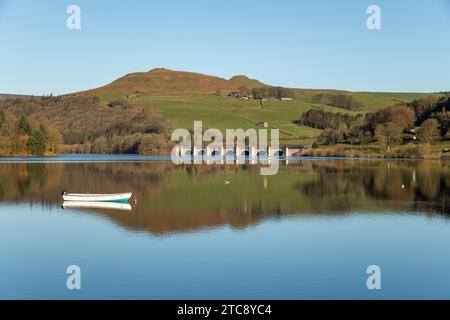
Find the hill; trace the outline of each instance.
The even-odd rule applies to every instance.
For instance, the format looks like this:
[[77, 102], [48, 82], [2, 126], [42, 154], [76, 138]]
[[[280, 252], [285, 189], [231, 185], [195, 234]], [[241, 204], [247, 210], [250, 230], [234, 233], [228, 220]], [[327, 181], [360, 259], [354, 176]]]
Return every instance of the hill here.
[[217, 77], [191, 72], [175, 71], [162, 68], [158, 68], [145, 72], [141, 72], [128, 74], [120, 78], [105, 86], [84, 92], [85, 93], [101, 94], [102, 93], [117, 93], [130, 96], [140, 95], [145, 94], [162, 95], [214, 94], [219, 90], [226, 90], [230, 91], [238, 89], [240, 85], [231, 81]]
[[321, 108], [321, 104], [314, 100], [314, 96], [321, 94], [347, 94], [352, 96], [364, 106], [358, 111], [347, 110], [339, 107], [327, 105], [325, 111], [353, 114], [371, 112], [403, 102], [408, 102], [426, 95], [422, 93], [355, 92], [338, 90], [308, 89], [292, 89], [295, 95], [294, 101], [281, 101], [273, 100], [265, 102], [263, 112], [258, 100], [245, 100], [228, 97], [226, 92], [237, 91], [243, 86], [249, 88], [272, 87], [258, 80], [250, 78], [244, 75], [237, 75], [228, 80], [218, 77], [191, 72], [175, 71], [162, 68], [158, 68], [146, 72], [132, 73], [124, 76], [103, 87], [75, 94], [76, 95], [94, 94], [100, 98], [100, 104], [105, 106], [115, 101], [124, 101], [132, 107], [141, 108], [160, 114], [170, 123], [173, 128], [191, 128], [194, 120], [202, 120], [204, 127], [217, 128], [221, 130], [228, 128], [258, 128], [258, 124], [262, 122], [268, 122], [270, 127], [280, 129], [281, 144], [309, 144], [320, 135], [321, 130], [297, 125], [297, 121], [302, 113], [313, 108]]

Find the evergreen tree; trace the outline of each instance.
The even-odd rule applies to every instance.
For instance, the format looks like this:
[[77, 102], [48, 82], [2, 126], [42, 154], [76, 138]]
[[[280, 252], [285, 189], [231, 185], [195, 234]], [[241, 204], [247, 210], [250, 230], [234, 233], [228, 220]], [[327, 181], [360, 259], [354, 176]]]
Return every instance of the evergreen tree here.
[[41, 130], [34, 130], [31, 135], [28, 141], [28, 148], [30, 152], [34, 155], [43, 155], [46, 149], [45, 141], [45, 137]]
[[26, 117], [25, 116], [21, 116], [18, 125], [18, 129], [20, 133], [25, 134], [30, 136], [33, 132], [33, 131]]
[[13, 133], [11, 129], [11, 126], [6, 115], [3, 111], [0, 111], [0, 155], [8, 155], [14, 153], [14, 146]]
[[0, 129], [2, 134], [3, 132], [3, 135], [10, 137], [12, 136], [12, 132], [10, 124], [3, 110], [1, 111], [0, 112]]
[[45, 125], [41, 123], [40, 125], [39, 123], [39, 129], [38, 129], [43, 136], [46, 141], [47, 139], [48, 133], [47, 129]]

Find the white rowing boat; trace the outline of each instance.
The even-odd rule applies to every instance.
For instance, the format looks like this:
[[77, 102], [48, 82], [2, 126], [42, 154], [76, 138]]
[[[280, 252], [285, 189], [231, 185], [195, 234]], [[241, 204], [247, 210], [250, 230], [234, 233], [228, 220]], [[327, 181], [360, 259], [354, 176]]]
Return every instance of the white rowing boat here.
[[92, 209], [109, 209], [120, 210], [131, 211], [132, 209], [131, 205], [129, 203], [113, 202], [98, 202], [78, 201], [64, 201], [62, 205], [63, 209], [75, 209], [79, 208]]
[[80, 194], [64, 192], [62, 194], [64, 201], [75, 201], [98, 202], [128, 202], [132, 195], [131, 191], [127, 193], [109, 194]]

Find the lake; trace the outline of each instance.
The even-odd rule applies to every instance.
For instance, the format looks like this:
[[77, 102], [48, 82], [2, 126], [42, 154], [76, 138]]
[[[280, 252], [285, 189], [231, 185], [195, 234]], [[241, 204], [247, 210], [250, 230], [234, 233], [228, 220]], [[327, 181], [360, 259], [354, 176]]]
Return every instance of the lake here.
[[[428, 161], [316, 159], [297, 159], [283, 163], [276, 176], [261, 176], [257, 165], [192, 165], [175, 166], [165, 158], [90, 156], [65, 156], [52, 159], [30, 158], [5, 158], [0, 161], [0, 299], [344, 299], [450, 299], [450, 162]], [[74, 192], [109, 193], [132, 191], [134, 196], [130, 207], [112, 208], [78, 208], [62, 204], [62, 190]], [[66, 285], [68, 265], [78, 265], [81, 270], [81, 290], [68, 290]], [[368, 276], [366, 270], [372, 264], [381, 268], [381, 290], [368, 290], [366, 283]]]

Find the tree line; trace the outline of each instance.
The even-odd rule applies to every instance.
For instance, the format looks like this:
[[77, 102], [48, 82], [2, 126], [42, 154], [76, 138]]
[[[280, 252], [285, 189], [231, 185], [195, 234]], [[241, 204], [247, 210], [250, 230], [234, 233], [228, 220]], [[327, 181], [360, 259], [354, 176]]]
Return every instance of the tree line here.
[[38, 123], [51, 123], [61, 136], [60, 144], [64, 152], [85, 153], [157, 153], [161, 147], [165, 146], [170, 129], [169, 123], [158, 114], [148, 111], [143, 108], [134, 108], [130, 106], [123, 100], [115, 100], [103, 106], [97, 96], [47, 96], [45, 97], [36, 97], [29, 99], [11, 99], [0, 101], [0, 109], [14, 117], [20, 118], [26, 117]]
[[244, 87], [240, 87], [238, 92], [233, 92], [229, 95], [239, 98], [243, 98], [245, 97], [255, 99], [275, 99], [290, 98], [294, 98], [295, 96], [294, 92], [290, 89], [281, 87], [276, 87], [266, 86], [268, 87], [250, 88]]
[[333, 94], [329, 93], [320, 93], [313, 95], [312, 100], [311, 98], [312, 103], [320, 104], [324, 104], [337, 107], [355, 111], [361, 110], [364, 105], [360, 102], [350, 94], [342, 93], [337, 93]]

